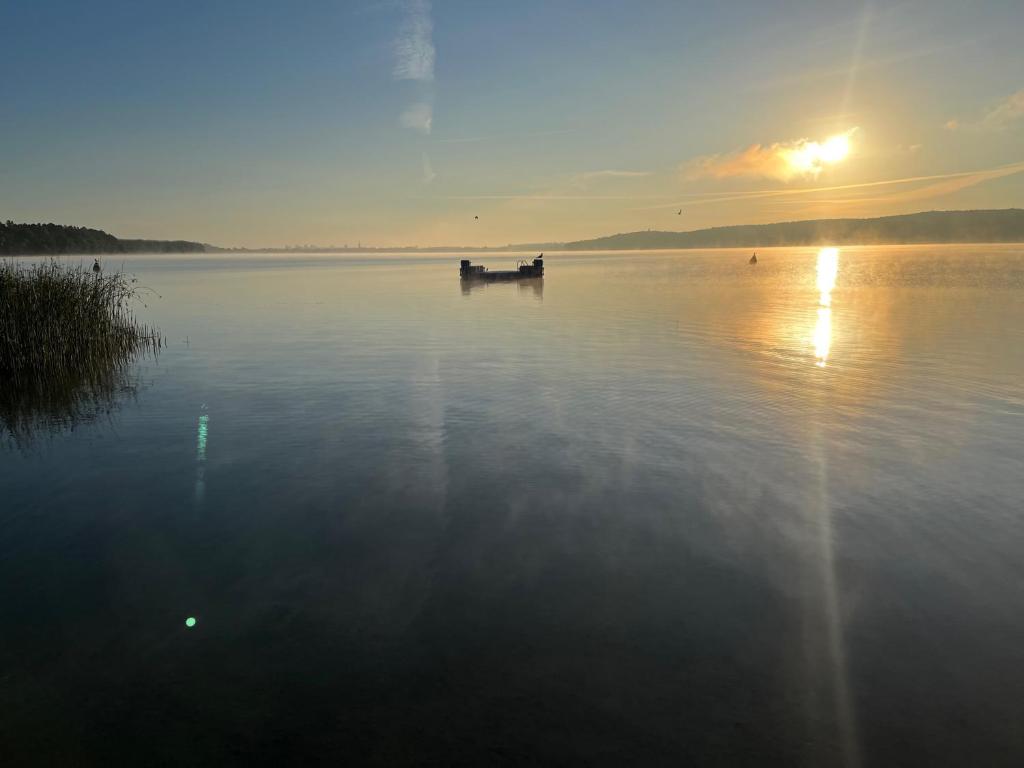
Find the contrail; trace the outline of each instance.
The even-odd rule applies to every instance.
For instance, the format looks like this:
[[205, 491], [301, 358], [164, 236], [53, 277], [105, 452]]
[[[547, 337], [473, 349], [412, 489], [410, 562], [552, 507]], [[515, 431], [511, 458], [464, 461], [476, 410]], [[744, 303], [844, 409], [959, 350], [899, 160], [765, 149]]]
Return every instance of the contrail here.
[[431, 18], [431, 6], [429, 0], [410, 0], [407, 6], [407, 14], [398, 37], [394, 44], [395, 62], [393, 73], [396, 80], [432, 81], [434, 77], [435, 51], [432, 39], [433, 24]]
[[[979, 183], [992, 179], [1024, 172], [1024, 161], [1014, 163], [990, 169], [978, 170], [902, 178], [835, 186], [794, 189], [778, 189], [747, 192], [722, 192], [692, 193], [676, 196], [676, 198], [688, 198], [684, 204], [693, 205], [753, 199], [814, 194], [822, 192], [841, 191], [893, 185], [977, 176]], [[637, 210], [671, 209], [682, 203], [675, 203], [635, 209]]]

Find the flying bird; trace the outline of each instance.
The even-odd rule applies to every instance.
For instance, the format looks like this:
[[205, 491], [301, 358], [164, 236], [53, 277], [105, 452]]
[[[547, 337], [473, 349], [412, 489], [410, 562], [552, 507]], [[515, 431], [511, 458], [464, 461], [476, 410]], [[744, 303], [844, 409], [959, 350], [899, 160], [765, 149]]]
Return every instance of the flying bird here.
[[681, 215], [682, 211], [680, 208], [677, 212], [677, 215]]
[[479, 217], [480, 216], [476, 215], [475, 214], [474, 219], [479, 219]]

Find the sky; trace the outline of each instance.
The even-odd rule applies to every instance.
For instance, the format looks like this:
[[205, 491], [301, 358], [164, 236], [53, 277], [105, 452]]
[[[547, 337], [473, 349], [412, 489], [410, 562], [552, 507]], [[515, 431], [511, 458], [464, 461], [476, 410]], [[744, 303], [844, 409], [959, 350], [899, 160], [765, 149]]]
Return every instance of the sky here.
[[225, 246], [347, 245], [493, 245], [564, 241], [646, 229], [672, 230], [841, 216], [878, 216], [925, 210], [1024, 207], [1024, 4], [1020, 0], [865, 2], [519, 0], [502, 3], [473, 0], [274, 0], [5, 0], [0, 34], [0, 218], [91, 226], [125, 237], [189, 239]]

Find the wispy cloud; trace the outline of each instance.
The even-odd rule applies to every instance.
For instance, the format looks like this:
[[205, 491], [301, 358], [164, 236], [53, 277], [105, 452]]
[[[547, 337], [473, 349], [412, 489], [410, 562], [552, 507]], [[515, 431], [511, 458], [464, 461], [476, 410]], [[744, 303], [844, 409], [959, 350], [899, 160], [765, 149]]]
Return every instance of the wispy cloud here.
[[514, 133], [494, 134], [482, 136], [447, 138], [434, 139], [438, 143], [456, 144], [467, 143], [477, 143], [495, 140], [514, 138], [527, 138], [558, 135], [567, 134], [577, 132], [573, 127], [568, 129], [560, 129]]
[[767, 146], [759, 144], [751, 145], [745, 149], [729, 153], [700, 156], [689, 161], [682, 166], [684, 177], [689, 180], [704, 178], [725, 178], [739, 176], [763, 177], [787, 180], [793, 175], [790, 167], [785, 158], [785, 154], [797, 146], [797, 141], [782, 144], [778, 143]]
[[745, 177], [768, 178], [785, 181], [797, 178], [816, 178], [826, 166], [845, 156], [849, 141], [858, 128], [852, 128], [844, 133], [820, 142], [802, 138], [785, 142], [777, 142], [770, 145], [756, 144], [730, 153], [701, 156], [683, 164], [682, 171], [686, 179]]
[[431, 8], [429, 0], [407, 0], [402, 6], [405, 13], [399, 35], [394, 44], [395, 58], [393, 74], [396, 79], [418, 81], [424, 84], [417, 87], [419, 94], [418, 100], [409, 106], [400, 116], [400, 122], [405, 127], [427, 135], [431, 134], [433, 123], [433, 88], [435, 51], [432, 39], [433, 24], [431, 18]]
[[988, 110], [981, 119], [974, 121], [963, 121], [955, 118], [946, 122], [945, 129], [952, 131], [999, 132], [1007, 130], [1019, 123], [1024, 123], [1024, 87]]
[[585, 180], [604, 178], [633, 178], [650, 176], [652, 172], [642, 171], [618, 170], [610, 169], [608, 170], [601, 170], [585, 172], [578, 174], [578, 178]]
[[532, 194], [488, 194], [444, 196], [442, 199], [471, 200], [627, 200], [650, 199], [669, 199], [669, 195], [576, 195], [536, 193]]
[[436, 173], [434, 172], [432, 164], [428, 155], [424, 152], [422, 155], [422, 159], [423, 175], [422, 180], [424, 185], [428, 185], [433, 182], [436, 177]]
[[433, 115], [433, 109], [431, 104], [427, 102], [420, 102], [414, 104], [404, 111], [400, 117], [401, 124], [406, 127], [429, 135], [432, 129]]
[[431, 16], [431, 5], [429, 0], [409, 0], [405, 7], [406, 13], [399, 35], [394, 44], [395, 61], [393, 73], [396, 80], [432, 81], [434, 78], [435, 50], [432, 38], [433, 26]]

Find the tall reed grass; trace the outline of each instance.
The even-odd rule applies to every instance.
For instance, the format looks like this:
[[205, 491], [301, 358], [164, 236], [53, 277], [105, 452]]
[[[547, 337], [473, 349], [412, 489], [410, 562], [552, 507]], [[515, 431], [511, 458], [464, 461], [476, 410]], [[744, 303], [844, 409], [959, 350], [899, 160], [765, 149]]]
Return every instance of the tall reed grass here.
[[138, 385], [131, 364], [140, 354], [156, 353], [163, 344], [159, 333], [137, 321], [133, 310], [142, 300], [135, 280], [122, 273], [94, 274], [91, 269], [53, 261], [29, 264], [0, 260], [0, 438], [6, 436], [18, 445], [30, 445], [35, 433], [59, 431], [110, 414], [124, 396], [133, 396]]
[[0, 377], [9, 382], [30, 381], [43, 377], [51, 379], [75, 378], [85, 375], [97, 376], [128, 364], [139, 352], [156, 351], [162, 344], [157, 331], [140, 323], [135, 316], [135, 307], [141, 302], [140, 291], [134, 279], [121, 272], [97, 274], [79, 265], [71, 266], [55, 261], [24, 264], [9, 260], [0, 262]]

